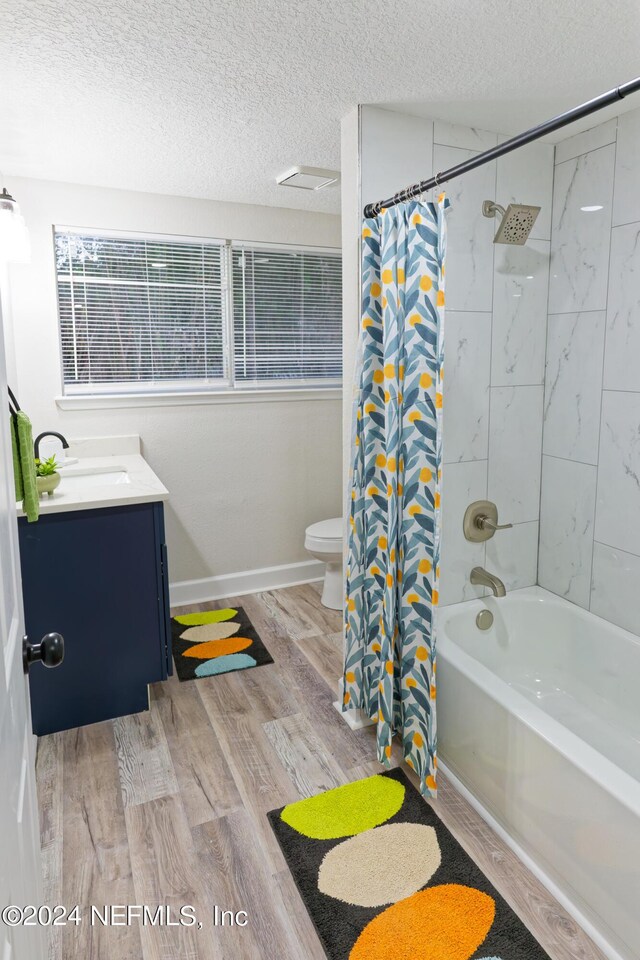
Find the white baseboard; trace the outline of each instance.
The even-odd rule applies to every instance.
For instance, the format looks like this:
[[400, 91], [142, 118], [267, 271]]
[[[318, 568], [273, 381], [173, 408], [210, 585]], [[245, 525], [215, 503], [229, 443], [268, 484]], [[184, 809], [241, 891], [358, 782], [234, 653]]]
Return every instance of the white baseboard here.
[[324, 575], [325, 566], [321, 561], [311, 560], [294, 563], [257, 569], [193, 580], [170, 583], [170, 602], [172, 607], [205, 602], [281, 588], [321, 580]]
[[455, 788], [470, 804], [495, 833], [499, 836], [566, 911], [596, 944], [608, 960], [626, 960], [605, 937], [584, 912], [508, 832], [448, 767], [440, 758], [437, 766]]

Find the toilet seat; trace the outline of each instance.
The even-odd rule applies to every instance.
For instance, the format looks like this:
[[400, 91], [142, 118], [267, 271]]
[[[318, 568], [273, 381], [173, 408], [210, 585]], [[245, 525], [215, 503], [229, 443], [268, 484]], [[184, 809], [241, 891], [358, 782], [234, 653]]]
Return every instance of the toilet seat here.
[[342, 518], [338, 517], [318, 522], [309, 526], [306, 531], [305, 542], [306, 549], [324, 554], [342, 554], [343, 524]]

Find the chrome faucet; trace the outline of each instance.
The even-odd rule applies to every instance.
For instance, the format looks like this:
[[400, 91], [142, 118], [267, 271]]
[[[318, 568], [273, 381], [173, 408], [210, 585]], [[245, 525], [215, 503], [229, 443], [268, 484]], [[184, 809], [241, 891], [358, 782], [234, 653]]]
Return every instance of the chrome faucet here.
[[496, 576], [490, 573], [481, 567], [477, 566], [471, 570], [470, 579], [471, 584], [489, 587], [495, 597], [504, 597], [507, 593], [503, 582]]
[[61, 440], [63, 449], [69, 449], [69, 444], [65, 437], [61, 433], [54, 431], [47, 431], [39, 434], [34, 441], [34, 453], [35, 459], [39, 459], [39, 448], [41, 440], [48, 436], [54, 436]]

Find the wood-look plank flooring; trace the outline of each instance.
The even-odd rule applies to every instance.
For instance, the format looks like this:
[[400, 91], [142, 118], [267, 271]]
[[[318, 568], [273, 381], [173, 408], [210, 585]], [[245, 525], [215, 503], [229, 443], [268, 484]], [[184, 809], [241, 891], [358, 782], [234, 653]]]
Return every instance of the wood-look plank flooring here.
[[[321, 606], [317, 585], [309, 585], [225, 600], [211, 606], [243, 605], [274, 658], [275, 664], [181, 684], [176, 677], [152, 687], [149, 712], [40, 738], [38, 749], [38, 777], [46, 902], [87, 907], [92, 904], [168, 904], [175, 912], [184, 904], [194, 905], [203, 928], [163, 926], [90, 926], [87, 914], [81, 926], [55, 927], [50, 940], [49, 960], [323, 960], [324, 953], [264, 814], [270, 809], [382, 770], [375, 760], [374, 730], [351, 731], [332, 706], [336, 681], [341, 669], [341, 616]], [[554, 960], [604, 960], [599, 950], [442, 775], [436, 811]], [[246, 927], [213, 926], [213, 904], [224, 910], [248, 912]]]

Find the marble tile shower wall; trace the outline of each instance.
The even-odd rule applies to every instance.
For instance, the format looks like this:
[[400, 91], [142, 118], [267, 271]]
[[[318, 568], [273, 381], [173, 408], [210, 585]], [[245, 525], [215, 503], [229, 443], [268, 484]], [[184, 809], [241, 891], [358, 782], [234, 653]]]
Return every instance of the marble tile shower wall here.
[[560, 143], [556, 146], [544, 411], [540, 544], [538, 578], [540, 585], [635, 633], [640, 633], [640, 365], [640, 111], [633, 111]]
[[[537, 575], [544, 376], [554, 154], [554, 146], [538, 142], [447, 184], [452, 205], [448, 225], [446, 348], [444, 412], [444, 477], [441, 603], [448, 604], [482, 595], [485, 591], [468, 583], [471, 567], [482, 564], [500, 577], [509, 589], [535, 584]], [[541, 205], [542, 209], [526, 247], [492, 244], [497, 222], [483, 217], [481, 210], [484, 199]], [[443, 170], [497, 143], [499, 135], [434, 121], [433, 170]], [[497, 503], [501, 522], [513, 522], [514, 528], [501, 532], [486, 544], [471, 544], [463, 538], [462, 517], [469, 502], [487, 497]]]

